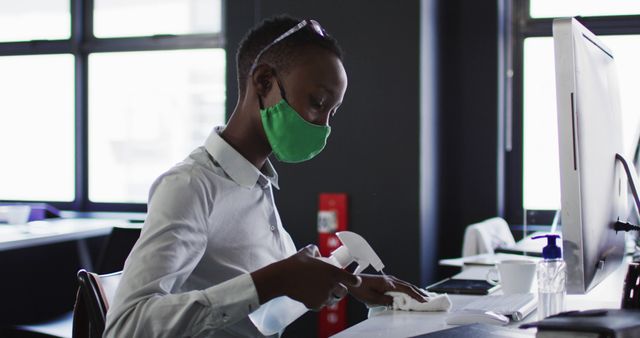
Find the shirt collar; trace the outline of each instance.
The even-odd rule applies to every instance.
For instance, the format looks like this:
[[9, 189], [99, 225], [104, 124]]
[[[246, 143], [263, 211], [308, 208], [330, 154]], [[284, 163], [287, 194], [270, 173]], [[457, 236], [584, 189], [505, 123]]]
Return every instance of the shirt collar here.
[[267, 180], [277, 189], [279, 189], [278, 182], [278, 175], [268, 158], [261, 171], [259, 170], [223, 139], [219, 134], [224, 130], [224, 126], [218, 126], [212, 131], [205, 142], [205, 148], [230, 178], [239, 185], [248, 188], [253, 188], [255, 184], [261, 181], [266, 182]]

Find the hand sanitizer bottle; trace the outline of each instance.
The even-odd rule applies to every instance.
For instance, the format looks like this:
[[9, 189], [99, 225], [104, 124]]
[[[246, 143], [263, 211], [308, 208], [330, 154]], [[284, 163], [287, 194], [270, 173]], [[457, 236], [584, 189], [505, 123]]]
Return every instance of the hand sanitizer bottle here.
[[556, 245], [556, 240], [561, 236], [552, 234], [533, 237], [533, 239], [546, 238], [549, 243], [543, 249], [543, 260], [538, 263], [537, 271], [538, 287], [538, 318], [541, 320], [547, 317], [564, 311], [564, 300], [566, 293], [565, 280], [566, 282], [566, 265], [562, 258], [562, 249]]

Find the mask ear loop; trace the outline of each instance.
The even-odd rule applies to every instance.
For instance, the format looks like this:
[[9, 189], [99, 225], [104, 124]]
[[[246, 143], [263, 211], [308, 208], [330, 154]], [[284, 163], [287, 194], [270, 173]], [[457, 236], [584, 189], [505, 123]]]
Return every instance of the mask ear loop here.
[[260, 94], [261, 93], [257, 93], [258, 100], [259, 102], [259, 106], [260, 110], [264, 110], [265, 109], [264, 106], [263, 100]]
[[[277, 86], [278, 84], [279, 89], [282, 99], [284, 99], [288, 104], [288, 100], [287, 100], [284, 88], [282, 85], [282, 84], [278, 78], [275, 74], [275, 70], [274, 72], [274, 76], [276, 80]], [[264, 109], [264, 104], [261, 96], [259, 95], [261, 94], [257, 94], [259, 103], [259, 107], [261, 111], [262, 110]]]
[[276, 81], [279, 87], [280, 92], [282, 99], [284, 99], [288, 104], [288, 100], [287, 100], [284, 88], [282, 85], [282, 84], [278, 78], [276, 76]]
[[[260, 110], [264, 110], [264, 104], [261, 96], [260, 93], [257, 93], [257, 97], [259, 102], [259, 108]], [[252, 69], [250, 73], [253, 74], [253, 73], [255, 69], [255, 64], [253, 67], [252, 65]]]

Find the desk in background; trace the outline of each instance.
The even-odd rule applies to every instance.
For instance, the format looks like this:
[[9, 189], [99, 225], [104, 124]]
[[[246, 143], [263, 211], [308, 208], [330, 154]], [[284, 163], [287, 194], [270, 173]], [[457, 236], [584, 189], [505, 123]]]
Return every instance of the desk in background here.
[[[444, 312], [414, 312], [372, 309], [367, 320], [361, 322], [333, 336], [333, 338], [368, 337], [379, 337], [390, 338], [415, 336], [454, 327], [446, 324], [445, 319], [448, 314]], [[620, 308], [623, 284], [629, 260], [627, 260], [620, 267], [586, 295], [567, 295], [565, 301], [565, 310], [584, 310], [600, 308]], [[478, 266], [466, 266], [461, 273], [454, 277], [484, 279], [488, 267]], [[446, 260], [439, 261], [442, 264], [462, 266], [464, 260], [479, 260], [492, 259], [499, 255], [522, 258], [523, 256], [501, 254], [495, 256], [487, 255], [471, 256], [464, 259]], [[453, 305], [452, 312], [480, 296], [460, 295], [450, 295]], [[523, 323], [537, 320], [537, 315], [535, 311], [522, 321], [509, 323], [508, 327], [516, 328]], [[523, 332], [529, 331], [533, 337], [535, 329], [523, 330]]]
[[0, 251], [30, 247], [35, 246], [82, 239], [100, 236], [108, 235], [114, 226], [128, 226], [130, 222], [120, 219], [52, 219], [43, 221], [34, 221], [30, 222], [26, 225], [0, 225]]
[[92, 256], [97, 257], [104, 241], [114, 226], [141, 226], [141, 224], [131, 224], [125, 219], [88, 219], [84, 218], [68, 219], [62, 218], [31, 222], [27, 225], [8, 225], [0, 224], [0, 270], [2, 274], [0, 281], [0, 324], [12, 324], [43, 321], [72, 309], [77, 287], [76, 274], [79, 268], [93, 269]]

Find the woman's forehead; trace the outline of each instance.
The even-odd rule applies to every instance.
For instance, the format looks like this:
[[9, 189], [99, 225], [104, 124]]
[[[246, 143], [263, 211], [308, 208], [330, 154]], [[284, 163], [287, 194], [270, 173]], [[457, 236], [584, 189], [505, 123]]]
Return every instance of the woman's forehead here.
[[331, 91], [339, 90], [342, 86], [346, 87], [347, 79], [346, 72], [342, 63], [338, 57], [328, 51], [321, 53], [304, 53], [291, 68], [288, 75], [293, 80], [302, 84], [312, 85]]

